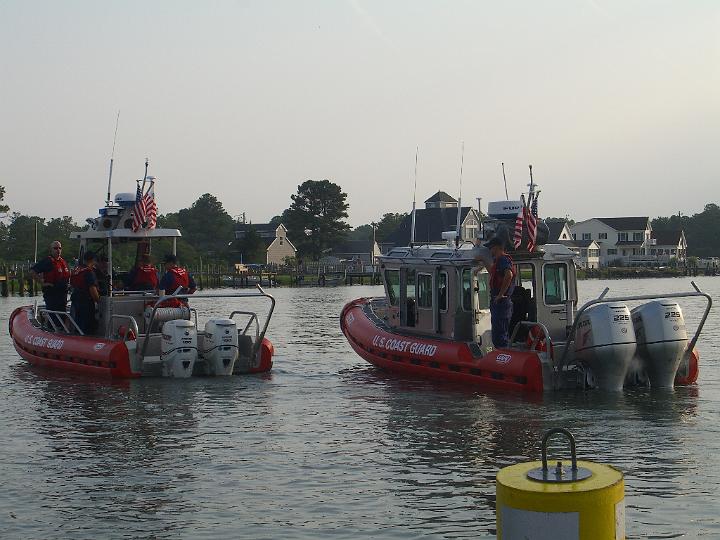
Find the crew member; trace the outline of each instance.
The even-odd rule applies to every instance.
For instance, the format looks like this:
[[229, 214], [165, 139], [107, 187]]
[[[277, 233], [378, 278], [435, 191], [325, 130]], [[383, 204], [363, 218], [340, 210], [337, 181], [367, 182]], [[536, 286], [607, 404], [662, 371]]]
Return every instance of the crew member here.
[[127, 288], [132, 291], [158, 290], [158, 280], [157, 269], [151, 263], [150, 256], [144, 253], [140, 258], [139, 262], [129, 273], [127, 277]]
[[[181, 267], [177, 263], [177, 257], [174, 255], [166, 255], [164, 259], [165, 273], [162, 277], [159, 283], [159, 288], [163, 290], [165, 295], [171, 295], [181, 286], [180, 294], [193, 294], [196, 290], [196, 284], [192, 275], [188, 273], [186, 269]], [[163, 303], [163, 307], [178, 307], [187, 306], [187, 299], [171, 299]]]
[[44, 300], [47, 310], [66, 312], [68, 284], [70, 277], [70, 271], [66, 262], [61, 256], [62, 250], [62, 244], [58, 241], [53, 241], [50, 245], [50, 255], [44, 258], [31, 267], [30, 273], [32, 277], [41, 281]]
[[491, 301], [490, 308], [491, 314], [492, 340], [495, 347], [499, 348], [509, 346], [509, 326], [512, 315], [513, 307], [511, 297], [514, 287], [514, 279], [515, 275], [512, 258], [504, 252], [504, 242], [497, 238], [493, 238], [484, 245], [489, 248], [494, 261], [489, 271]]
[[85, 253], [83, 264], [79, 264], [72, 272], [70, 282], [73, 289], [71, 296], [71, 314], [80, 329], [85, 334], [94, 334], [97, 328], [96, 313], [96, 307], [100, 297], [95, 269], [97, 263], [95, 254], [90, 251]]

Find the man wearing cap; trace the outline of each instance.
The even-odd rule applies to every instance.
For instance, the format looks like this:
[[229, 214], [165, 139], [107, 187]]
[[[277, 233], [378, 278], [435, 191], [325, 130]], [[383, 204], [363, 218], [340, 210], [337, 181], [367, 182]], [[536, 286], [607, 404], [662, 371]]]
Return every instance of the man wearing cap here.
[[58, 241], [53, 241], [50, 245], [50, 255], [44, 258], [31, 267], [30, 273], [33, 278], [41, 280], [42, 285], [43, 296], [47, 310], [65, 312], [66, 310], [68, 285], [70, 277], [70, 271], [66, 262], [61, 256], [62, 250], [62, 244]]
[[490, 307], [493, 345], [498, 348], [509, 346], [509, 326], [512, 315], [513, 305], [510, 297], [514, 289], [514, 281], [515, 273], [511, 257], [505, 253], [503, 241], [497, 238], [493, 238], [484, 245], [489, 248], [494, 261], [489, 270], [491, 302]]
[[[164, 262], [166, 272], [162, 277], [159, 283], [159, 288], [163, 290], [165, 295], [171, 295], [181, 286], [180, 294], [193, 294], [196, 290], [196, 284], [192, 275], [188, 273], [186, 269], [181, 267], [177, 263], [177, 257], [174, 255], [165, 255]], [[163, 307], [180, 307], [188, 305], [186, 299], [172, 299], [163, 303]]]
[[71, 295], [71, 315], [78, 325], [83, 334], [94, 334], [97, 328], [96, 313], [96, 306], [99, 301], [99, 296], [98, 281], [95, 272], [95, 268], [97, 263], [95, 254], [89, 250], [84, 256], [84, 262], [78, 265], [72, 272], [70, 281], [73, 291]]

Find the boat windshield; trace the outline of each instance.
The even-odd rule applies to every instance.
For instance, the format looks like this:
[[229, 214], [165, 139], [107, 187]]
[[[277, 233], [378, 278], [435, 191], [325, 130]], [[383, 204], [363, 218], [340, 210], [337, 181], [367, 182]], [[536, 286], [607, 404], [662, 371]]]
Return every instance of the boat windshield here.
[[400, 285], [400, 275], [399, 270], [386, 270], [385, 273], [386, 288], [389, 301], [391, 305], [396, 306], [399, 304]]

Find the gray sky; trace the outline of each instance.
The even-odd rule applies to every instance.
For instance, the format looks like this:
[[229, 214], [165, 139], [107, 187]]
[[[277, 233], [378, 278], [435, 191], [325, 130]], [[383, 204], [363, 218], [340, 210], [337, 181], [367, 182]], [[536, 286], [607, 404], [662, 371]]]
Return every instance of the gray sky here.
[[217, 196], [232, 216], [245, 212], [253, 222], [264, 222], [290, 205], [290, 196], [305, 179], [331, 179], [347, 192], [352, 226], [379, 219], [384, 212], [408, 211], [412, 204], [415, 146], [420, 146], [417, 197], [419, 203], [439, 189], [458, 196], [461, 141], [465, 141], [463, 201], [504, 199], [500, 162], [505, 161], [511, 199], [528, 183], [527, 165], [532, 162], [535, 179], [542, 187], [540, 215], [575, 217], [688, 214], [701, 211], [706, 202], [719, 202], [717, 153], [720, 129], [720, 1], [611, 0], [486, 1], [214, 1], [0, 0], [0, 181], [12, 210], [49, 217], [70, 214], [82, 222], [104, 204], [116, 113], [121, 110], [112, 192], [131, 192], [149, 156], [161, 214], [186, 207], [207, 191]]

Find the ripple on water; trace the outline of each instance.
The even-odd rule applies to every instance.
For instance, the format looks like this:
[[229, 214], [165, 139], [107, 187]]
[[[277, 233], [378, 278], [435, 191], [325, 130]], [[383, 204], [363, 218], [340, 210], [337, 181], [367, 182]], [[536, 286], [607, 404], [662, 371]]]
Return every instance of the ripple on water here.
[[[701, 384], [667, 393], [636, 390], [614, 395], [576, 392], [539, 396], [505, 395], [452, 385], [390, 377], [367, 365], [350, 349], [340, 331], [338, 315], [345, 301], [379, 293], [378, 287], [274, 289], [278, 307], [268, 334], [276, 348], [275, 370], [268, 375], [226, 379], [109, 381], [95, 381], [30, 369], [17, 357], [7, 336], [0, 343], [0, 402], [5, 405], [0, 421], [3, 444], [0, 492], [0, 538], [315, 538], [319, 537], [464, 538], [492, 537], [495, 533], [495, 475], [500, 467], [539, 458], [539, 437], [549, 427], [567, 426], [577, 435], [579, 456], [616, 465], [626, 474], [627, 530], [630, 538], [719, 537], [720, 529], [718, 486], [720, 482], [720, 377], [717, 370], [720, 326], [713, 312], [701, 340]], [[689, 289], [687, 280], [581, 282], [585, 301], [610, 284], [613, 293]], [[720, 289], [718, 278], [698, 278], [699, 285], [717, 296]], [[24, 299], [0, 299], [0, 310], [6, 318]], [[697, 324], [699, 314], [684, 306], [689, 324]], [[567, 453], [559, 442], [552, 445], [551, 456]]]

